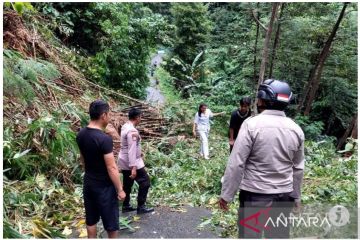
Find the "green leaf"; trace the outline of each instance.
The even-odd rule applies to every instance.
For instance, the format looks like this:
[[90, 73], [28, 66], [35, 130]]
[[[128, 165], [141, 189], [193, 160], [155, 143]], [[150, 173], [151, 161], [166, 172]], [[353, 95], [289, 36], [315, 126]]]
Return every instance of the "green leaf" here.
[[197, 228], [199, 229], [203, 229], [206, 225], [210, 224], [212, 219], [210, 219], [212, 218], [208, 219], [204, 221], [200, 224], [199, 224]]
[[15, 159], [25, 156], [29, 151], [30, 153], [31, 149], [28, 149], [20, 153], [16, 153], [13, 158], [14, 159]]
[[16, 11], [21, 15], [23, 14], [24, 8], [24, 3], [22, 2], [15, 2], [13, 5], [15, 11]]
[[349, 144], [348, 142], [345, 146], [345, 151], [349, 151], [353, 150], [354, 146], [353, 144], [349, 142]]
[[10, 8], [11, 6], [11, 2], [4, 2], [4, 6], [7, 8]]

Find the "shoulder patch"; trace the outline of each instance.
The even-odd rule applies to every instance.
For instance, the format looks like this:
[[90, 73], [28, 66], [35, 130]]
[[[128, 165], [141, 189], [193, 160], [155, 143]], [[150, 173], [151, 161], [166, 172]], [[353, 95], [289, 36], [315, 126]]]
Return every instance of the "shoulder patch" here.
[[137, 141], [139, 136], [139, 134], [135, 131], [134, 131], [130, 132], [130, 133], [132, 137], [132, 140], [135, 141]]

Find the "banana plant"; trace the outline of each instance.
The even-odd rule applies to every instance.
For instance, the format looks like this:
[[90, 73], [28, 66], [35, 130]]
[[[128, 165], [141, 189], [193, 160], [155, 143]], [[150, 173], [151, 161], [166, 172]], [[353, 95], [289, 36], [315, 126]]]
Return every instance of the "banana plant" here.
[[183, 73], [183, 77], [185, 78], [187, 83], [191, 83], [184, 86], [182, 91], [185, 91], [191, 88], [198, 88], [200, 83], [198, 83], [195, 81], [198, 76], [197, 75], [202, 66], [208, 61], [201, 61], [201, 57], [203, 56], [204, 52], [205, 51], [201, 51], [194, 59], [191, 65], [187, 63], [186, 63], [181, 59], [177, 57], [175, 57], [171, 58], [171, 61], [180, 67]]

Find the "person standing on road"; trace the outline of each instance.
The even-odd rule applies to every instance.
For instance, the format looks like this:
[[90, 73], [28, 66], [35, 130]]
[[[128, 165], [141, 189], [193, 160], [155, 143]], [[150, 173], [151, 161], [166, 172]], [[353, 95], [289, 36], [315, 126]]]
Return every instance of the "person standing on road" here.
[[151, 71], [150, 69], [151, 73], [151, 76], [152, 78], [157, 67], [157, 62], [155, 61], [151, 67]]
[[215, 113], [211, 113], [213, 112], [209, 109], [208, 109], [206, 104], [202, 103], [199, 106], [198, 111], [195, 115], [193, 127], [193, 136], [196, 137], [198, 133], [200, 137], [201, 142], [200, 155], [206, 159], [209, 159], [209, 154], [208, 137], [210, 129], [210, 118], [216, 116], [225, 114], [225, 112]]
[[[301, 128], [292, 120], [286, 117], [284, 111], [291, 99], [292, 93], [288, 83], [276, 80], [269, 79], [259, 86], [257, 97], [259, 101], [257, 105], [260, 115], [246, 119], [241, 127], [228, 162], [224, 176], [219, 204], [221, 209], [228, 210], [227, 204], [232, 201], [234, 196], [240, 188], [239, 229], [239, 238], [261, 238], [263, 231], [266, 238], [289, 238], [289, 227], [278, 225], [265, 228], [265, 224], [269, 217], [275, 222], [281, 213], [288, 217], [293, 205], [298, 210], [300, 206], [301, 186], [304, 168], [304, 134]], [[248, 219], [260, 220], [256, 226], [249, 227]], [[264, 213], [270, 209], [268, 216]], [[260, 217], [259, 212], [264, 214]], [[253, 219], [257, 215], [257, 219]]]
[[[128, 113], [129, 121], [122, 126], [121, 131], [121, 147], [118, 160], [118, 165], [123, 175], [124, 189], [126, 193], [126, 197], [123, 204], [122, 211], [123, 213], [137, 210], [137, 214], [149, 213], [155, 210], [146, 206], [147, 195], [150, 187], [150, 179], [145, 169], [145, 165], [143, 159], [143, 155], [141, 151], [141, 139], [140, 135], [138, 131], [135, 127], [141, 122], [141, 116], [142, 114], [140, 110], [133, 107]], [[139, 187], [137, 199], [137, 209], [133, 208], [130, 203], [130, 196], [132, 188], [135, 180], [138, 183]]]
[[83, 192], [85, 209], [87, 233], [89, 238], [96, 238], [97, 234], [97, 230], [96, 225], [101, 217], [104, 227], [108, 234], [108, 238], [117, 238], [119, 227], [119, 204], [118, 200], [124, 200], [125, 196], [120, 179], [118, 170], [113, 153], [113, 143], [112, 138], [103, 132], [108, 123], [110, 118], [109, 105], [105, 102], [101, 100], [96, 100], [90, 104], [89, 112], [91, 121], [88, 126], [80, 130], [77, 135], [76, 140], [80, 150], [80, 156], [81, 164], [85, 172], [84, 179]]
[[239, 131], [242, 124], [245, 120], [246, 119], [251, 116], [250, 106], [251, 104], [251, 98], [247, 97], [245, 97], [240, 100], [240, 105], [238, 109], [232, 112], [230, 121], [229, 132], [229, 137], [230, 153], [231, 153], [234, 143], [237, 137]]

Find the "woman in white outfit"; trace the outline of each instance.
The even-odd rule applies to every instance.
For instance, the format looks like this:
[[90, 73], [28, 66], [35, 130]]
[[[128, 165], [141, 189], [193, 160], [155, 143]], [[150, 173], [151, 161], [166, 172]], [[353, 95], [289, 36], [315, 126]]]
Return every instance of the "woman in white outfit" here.
[[193, 127], [193, 134], [195, 138], [198, 133], [201, 141], [201, 144], [200, 155], [206, 159], [210, 159], [209, 158], [208, 135], [210, 130], [210, 118], [216, 116], [225, 114], [225, 112], [218, 113], [214, 113], [209, 109], [208, 109], [206, 104], [202, 103], [199, 107], [198, 111], [195, 115], [195, 117]]

